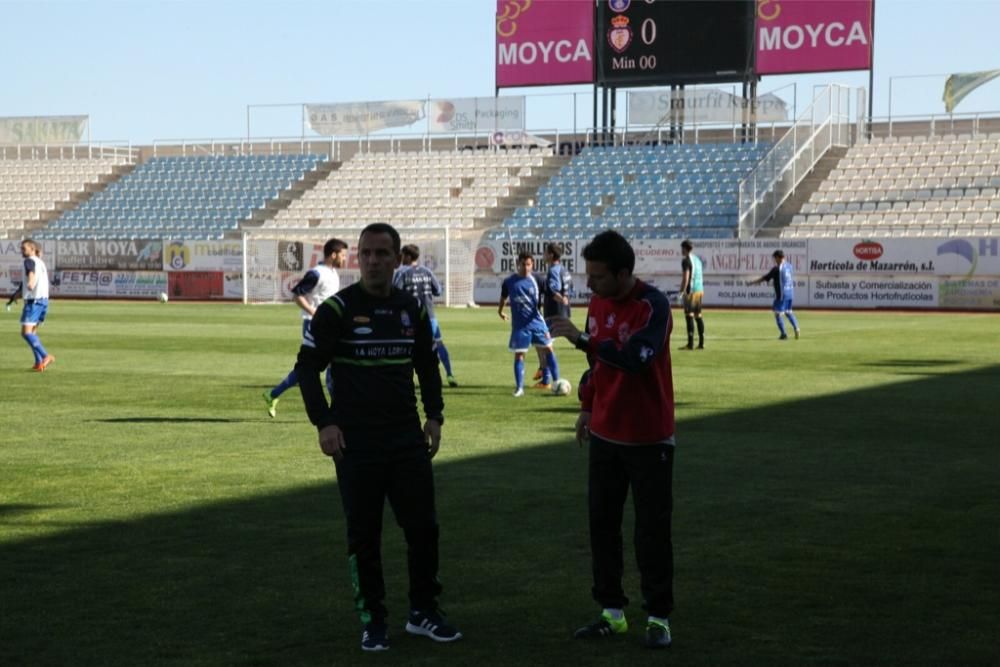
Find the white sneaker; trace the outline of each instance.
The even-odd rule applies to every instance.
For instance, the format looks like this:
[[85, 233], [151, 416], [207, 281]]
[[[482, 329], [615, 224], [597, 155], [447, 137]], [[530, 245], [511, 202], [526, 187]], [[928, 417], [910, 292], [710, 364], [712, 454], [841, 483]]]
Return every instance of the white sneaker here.
[[513, 393], [513, 397], [521, 397], [525, 394], [523, 388], [517, 388], [515, 392]]

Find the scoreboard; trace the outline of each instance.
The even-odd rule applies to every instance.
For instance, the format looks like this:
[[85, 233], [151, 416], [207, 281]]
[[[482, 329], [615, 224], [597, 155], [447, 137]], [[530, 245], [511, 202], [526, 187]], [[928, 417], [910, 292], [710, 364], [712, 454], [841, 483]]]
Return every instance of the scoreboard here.
[[753, 66], [755, 1], [751, 0], [598, 0], [596, 26], [597, 82], [610, 86], [675, 85], [699, 82], [741, 81], [748, 76]]

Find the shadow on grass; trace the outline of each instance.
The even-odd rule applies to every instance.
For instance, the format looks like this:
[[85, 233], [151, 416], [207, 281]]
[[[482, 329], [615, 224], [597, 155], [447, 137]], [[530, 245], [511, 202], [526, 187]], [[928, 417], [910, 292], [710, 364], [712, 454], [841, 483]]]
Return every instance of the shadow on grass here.
[[937, 366], [941, 367], [958, 365], [966, 362], [959, 360], [927, 359], [893, 359], [867, 363], [864, 365], [879, 367], [926, 367]]
[[[673, 619], [678, 640], [669, 659], [680, 664], [927, 663], [987, 663], [995, 658], [996, 554], [1000, 549], [995, 472], [1000, 464], [997, 412], [982, 411], [1000, 381], [999, 367], [695, 419], [680, 421], [675, 488], [678, 610]], [[362, 661], [345, 556], [343, 519], [335, 484], [331, 483], [124, 522], [91, 525], [49, 537], [0, 545], [0, 664], [243, 664], [268, 665], [353, 664]], [[444, 647], [401, 632], [405, 596], [405, 563], [398, 529], [388, 519], [384, 551], [395, 659], [412, 664], [653, 664], [665, 656], [639, 649], [636, 629], [625, 640], [595, 644], [571, 641], [573, 626], [591, 619], [595, 609], [589, 598], [589, 551], [585, 512], [585, 452], [576, 449], [569, 424], [561, 436], [515, 452], [450, 461], [437, 465], [445, 606], [467, 639]], [[630, 540], [626, 538], [626, 567], [633, 625], [642, 628]], [[932, 618], [942, 632], [924, 632]], [[39, 508], [10, 504], [18, 512]]]
[[250, 419], [243, 419], [188, 417], [174, 417], [130, 417], [89, 420], [98, 423], [175, 423], [179, 424], [190, 423], [194, 424], [203, 423], [244, 423], [264, 420]]
[[14, 516], [20, 514], [25, 514], [42, 510], [55, 509], [57, 505], [14, 504], [0, 504], [0, 518], [4, 518]]

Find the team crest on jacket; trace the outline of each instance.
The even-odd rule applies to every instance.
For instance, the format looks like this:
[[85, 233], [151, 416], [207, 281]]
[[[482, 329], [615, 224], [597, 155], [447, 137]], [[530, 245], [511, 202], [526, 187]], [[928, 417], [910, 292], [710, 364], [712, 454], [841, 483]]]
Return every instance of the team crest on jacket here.
[[642, 346], [639, 353], [640, 360], [645, 363], [647, 361], [653, 356], [654, 350], [647, 346]]
[[401, 312], [401, 323], [404, 328], [410, 328], [412, 325], [410, 318], [407, 312], [405, 310]]
[[626, 322], [620, 325], [618, 329], [618, 338], [619, 342], [623, 343], [627, 342], [631, 334], [630, 325]]
[[614, 327], [616, 319], [615, 313], [611, 313], [606, 317], [605, 327], [610, 329]]

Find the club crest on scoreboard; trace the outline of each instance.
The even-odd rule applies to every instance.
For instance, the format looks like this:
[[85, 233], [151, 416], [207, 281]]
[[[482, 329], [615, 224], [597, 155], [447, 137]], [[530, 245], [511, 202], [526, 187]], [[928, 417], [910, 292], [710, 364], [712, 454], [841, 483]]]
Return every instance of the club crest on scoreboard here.
[[612, 11], [620, 13], [626, 11], [631, 4], [631, 0], [609, 0], [609, 6]]
[[608, 41], [612, 48], [618, 53], [622, 53], [628, 48], [632, 41], [633, 37], [633, 32], [630, 26], [628, 17], [619, 15], [611, 19], [611, 28], [608, 32]]

